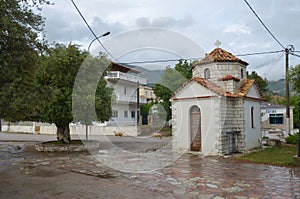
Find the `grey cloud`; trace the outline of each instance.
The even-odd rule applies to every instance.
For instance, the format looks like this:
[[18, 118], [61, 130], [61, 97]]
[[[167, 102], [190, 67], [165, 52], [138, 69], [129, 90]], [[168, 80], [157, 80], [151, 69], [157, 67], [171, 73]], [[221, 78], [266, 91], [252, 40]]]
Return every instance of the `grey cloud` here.
[[151, 26], [151, 22], [149, 18], [147, 17], [139, 17], [136, 21], [136, 25], [139, 27], [150, 27]]
[[136, 20], [136, 25], [139, 27], [155, 27], [166, 28], [179, 27], [183, 28], [184, 27], [188, 27], [194, 24], [194, 20], [192, 16], [188, 15], [181, 19], [175, 19], [174, 17], [170, 16], [165, 16], [157, 17], [152, 19], [148, 17], [140, 17], [137, 19]]
[[[47, 38], [50, 43], [55, 42], [64, 42], [62, 43], [71, 42], [75, 42], [80, 41], [82, 45], [91, 41], [93, 37], [92, 33], [89, 30], [85, 23], [80, 18], [72, 19], [71, 15], [64, 14], [64, 17], [59, 17], [56, 12], [51, 15], [47, 16], [45, 29]], [[119, 33], [124, 30], [124, 25], [120, 23], [112, 23], [106, 22], [102, 19], [98, 17], [95, 17], [90, 25], [96, 35], [100, 35], [105, 32], [109, 31], [114, 34]]]
[[125, 25], [119, 22], [109, 23], [110, 22], [105, 22], [102, 18], [98, 17], [94, 17], [93, 20], [92, 25], [91, 25], [95, 33], [100, 35], [105, 32], [109, 31], [113, 33], [114, 34], [120, 33], [121, 32], [125, 29]]
[[71, 15], [64, 14], [63, 16], [58, 13], [52, 13], [47, 16], [46, 17], [46, 24], [45, 28], [47, 39], [51, 42], [70, 42], [76, 40], [81, 40], [87, 37], [88, 33], [89, 33], [87, 29], [84, 25], [84, 24], [77, 21], [73, 19]]

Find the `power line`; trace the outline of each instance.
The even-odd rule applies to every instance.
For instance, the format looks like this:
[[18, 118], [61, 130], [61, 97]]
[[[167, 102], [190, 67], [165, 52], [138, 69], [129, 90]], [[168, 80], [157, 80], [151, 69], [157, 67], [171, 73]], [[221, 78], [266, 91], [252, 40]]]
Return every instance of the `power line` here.
[[284, 49], [285, 49], [285, 48], [274, 35], [267, 27], [256, 13], [254, 10], [247, 1], [248, 0], [244, 0], [244, 1], [248, 6], [260, 22], [268, 32], [279, 45]]
[[158, 63], [171, 62], [184, 60], [188, 61], [200, 59], [198, 58], [188, 58], [186, 59], [174, 59], [158, 60], [152, 60], [138, 61], [128, 62], [118, 63], [121, 64], [145, 64], [150, 63], [148, 64], [153, 63]]
[[[290, 54], [295, 56], [300, 57], [300, 55], [294, 53], [290, 53]], [[295, 50], [295, 52], [296, 52], [296, 51]]]
[[281, 57], [283, 57], [285, 53], [283, 53], [278, 56], [272, 59], [274, 59], [274, 60], [267, 64], [265, 65], [269, 65], [270, 63], [270, 65], [267, 69], [262, 75], [264, 75], [270, 72], [273, 68], [272, 68], [274, 64], [279, 62]]
[[84, 17], [77, 6], [73, 0], [71, 0], [71, 1], [79, 14], [89, 29], [95, 38], [107, 53], [109, 55], [115, 60], [117, 60], [106, 48], [102, 43], [95, 33], [94, 32]]
[[271, 54], [275, 53], [284, 52], [284, 50], [277, 50], [279, 51], [275, 51], [261, 52], [252, 53], [244, 54], [238, 54], [234, 56], [245, 56], [258, 55], [267, 54]]
[[[204, 57], [200, 57], [196, 58], [188, 58], [174, 59], [158, 60], [149, 60], [139, 61], [125, 62], [121, 62], [118, 64], [145, 64], [158, 63], [171, 62], [183, 60], [190, 61], [202, 59]], [[284, 52], [284, 50], [279, 50], [277, 51], [260, 52], [259, 52], [243, 54], [238, 54], [233, 56], [250, 56], [257, 55], [272, 54], [277, 53]]]
[[282, 53], [278, 55], [277, 55], [269, 60], [255, 67], [250, 67], [254, 69], [260, 68], [267, 65], [271, 64], [275, 62], [285, 54], [284, 52]]

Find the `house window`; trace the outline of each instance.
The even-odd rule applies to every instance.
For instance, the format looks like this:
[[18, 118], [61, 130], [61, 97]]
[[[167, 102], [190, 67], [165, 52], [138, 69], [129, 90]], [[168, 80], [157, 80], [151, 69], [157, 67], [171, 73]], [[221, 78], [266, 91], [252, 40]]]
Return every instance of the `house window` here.
[[112, 117], [116, 117], [117, 119], [118, 115], [118, 110], [112, 110]]
[[210, 71], [207, 67], [204, 71], [204, 78], [206, 79], [210, 79]]
[[124, 94], [125, 96], [127, 92], [127, 88], [125, 87], [124, 87]]
[[135, 118], [135, 111], [131, 111], [131, 118]]
[[254, 123], [254, 107], [251, 107], [251, 124], [252, 128], [255, 128]]
[[124, 111], [124, 117], [127, 118], [128, 116], [128, 111]]
[[282, 114], [270, 114], [269, 117], [269, 123], [272, 124], [284, 124], [284, 115]]

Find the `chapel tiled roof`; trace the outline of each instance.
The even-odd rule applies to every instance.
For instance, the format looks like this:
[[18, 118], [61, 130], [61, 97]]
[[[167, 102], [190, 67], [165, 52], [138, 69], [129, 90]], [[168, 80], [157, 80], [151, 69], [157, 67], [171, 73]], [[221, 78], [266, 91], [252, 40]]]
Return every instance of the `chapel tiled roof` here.
[[255, 80], [251, 79], [245, 79], [247, 80], [243, 80], [241, 83], [240, 87], [238, 89], [236, 94], [242, 97], [246, 96], [248, 93], [250, 89], [253, 85], [254, 83], [255, 85]]
[[195, 81], [204, 87], [218, 94], [228, 97], [237, 97], [236, 95], [229, 92], [222, 88], [216, 84], [204, 78], [200, 78], [196, 77], [191, 80], [191, 81]]
[[194, 67], [198, 65], [202, 65], [217, 62], [237, 62], [242, 64], [246, 66], [248, 65], [248, 63], [236, 57], [229, 52], [221, 48], [217, 48], [215, 49], [204, 57], [204, 58], [196, 62], [193, 66]]
[[[207, 89], [212, 91], [217, 94], [222, 96], [235, 98], [242, 97], [252, 98], [253, 97], [248, 97], [246, 96], [250, 90], [253, 85], [255, 85], [255, 80], [248, 79], [244, 80], [243, 79], [240, 86], [237, 90], [236, 93], [232, 93], [224, 89], [213, 82], [208, 80], [208, 79], [196, 77], [194, 77], [189, 81], [182, 85], [174, 94], [171, 98], [175, 99], [174, 98], [176, 95], [180, 90], [191, 82], [194, 81], [196, 82]], [[254, 98], [252, 99], [261, 100], [261, 98], [260, 98]]]
[[228, 74], [228, 75], [225, 76], [225, 77], [218, 79], [221, 81], [226, 81], [233, 80], [237, 82], [241, 81], [240, 80], [239, 78], [233, 76]]

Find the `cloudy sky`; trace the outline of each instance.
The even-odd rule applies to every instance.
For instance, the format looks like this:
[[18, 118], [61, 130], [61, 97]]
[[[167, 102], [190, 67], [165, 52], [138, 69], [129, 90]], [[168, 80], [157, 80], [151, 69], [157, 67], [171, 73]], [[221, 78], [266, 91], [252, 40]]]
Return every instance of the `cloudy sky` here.
[[[111, 34], [100, 39], [112, 56], [120, 62], [131, 62], [149, 60], [157, 60], [187, 58], [200, 58], [214, 49], [216, 40], [222, 41], [220, 47], [236, 55], [251, 53], [282, 50], [281, 46], [270, 36], [243, 0], [187, 0], [183, 1], [175, 0], [88, 0], [82, 1], [74, 0], [81, 12], [97, 36], [110, 30]], [[300, 51], [300, 4], [298, 0], [270, 0], [266, 1], [256, 0], [247, 0], [266, 25], [284, 46], [294, 45], [296, 51]], [[57, 42], [67, 44], [71, 42], [80, 44], [85, 50], [94, 38], [70, 0], [52, 0], [54, 4], [43, 9], [42, 14], [46, 19], [45, 23], [46, 37], [49, 42]], [[274, 54], [238, 57], [249, 63], [248, 70], [257, 72], [268, 79], [278, 79], [284, 77], [285, 58], [280, 53]], [[174, 64], [174, 62], [144, 64], [145, 68], [152, 69]], [[290, 56], [290, 66], [300, 64], [300, 57]], [[104, 51], [96, 41], [91, 46], [91, 51]], [[127, 46], [126, 50], [121, 48]], [[123, 54], [120, 50], [124, 50]]]

